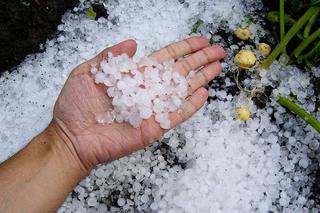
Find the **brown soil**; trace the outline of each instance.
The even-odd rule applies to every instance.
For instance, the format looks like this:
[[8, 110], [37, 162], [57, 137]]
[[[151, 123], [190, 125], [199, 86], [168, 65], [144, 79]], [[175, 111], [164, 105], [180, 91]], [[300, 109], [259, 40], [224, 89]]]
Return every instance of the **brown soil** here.
[[28, 54], [38, 52], [39, 50], [39, 44], [44, 43], [51, 35], [55, 33], [57, 27], [61, 21], [61, 17], [67, 9], [74, 7], [79, 2], [76, 0], [0, 0], [0, 44], [1, 48], [0, 55], [0, 73], [13, 67], [19, 64]]

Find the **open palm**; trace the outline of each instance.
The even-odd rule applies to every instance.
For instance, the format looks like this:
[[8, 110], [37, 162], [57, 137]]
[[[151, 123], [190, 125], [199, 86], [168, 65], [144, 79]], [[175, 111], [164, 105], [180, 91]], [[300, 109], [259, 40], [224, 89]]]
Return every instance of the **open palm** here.
[[[115, 123], [105, 125], [97, 123], [96, 116], [112, 109], [112, 99], [107, 96], [105, 92], [105, 85], [96, 85], [90, 73], [90, 68], [93, 63], [98, 64], [107, 57], [108, 52], [112, 52], [114, 56], [124, 53], [132, 57], [136, 51], [136, 43], [132, 40], [127, 40], [103, 51], [94, 58], [80, 65], [73, 70], [64, 86], [55, 105], [53, 116], [53, 122], [61, 131], [69, 146], [73, 147], [82, 164], [87, 168], [91, 168], [97, 164], [103, 162], [110, 161], [131, 153], [146, 146], [155, 140], [160, 138], [164, 131], [154, 119], [154, 115], [149, 119], [143, 121], [140, 128], [134, 128], [128, 123]], [[177, 59], [173, 69], [183, 75], [187, 75], [189, 71], [201, 68], [189, 82], [189, 97], [179, 110], [169, 115], [171, 123], [171, 128], [184, 121], [197, 111], [205, 102], [207, 98], [207, 90], [202, 87], [215, 77], [221, 70], [221, 66], [219, 60], [224, 57], [224, 52], [222, 48], [217, 46], [210, 46], [208, 40], [201, 37], [194, 37], [172, 44], [152, 54], [151, 57], [160, 63], [170, 59]]]

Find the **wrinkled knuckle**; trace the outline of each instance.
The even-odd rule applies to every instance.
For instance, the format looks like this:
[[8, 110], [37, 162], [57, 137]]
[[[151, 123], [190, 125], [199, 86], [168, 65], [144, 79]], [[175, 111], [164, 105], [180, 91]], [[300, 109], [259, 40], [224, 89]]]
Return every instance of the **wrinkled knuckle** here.
[[182, 122], [186, 121], [193, 113], [192, 114], [194, 106], [190, 106], [193, 104], [189, 104], [186, 106], [189, 106], [184, 108], [184, 110], [183, 108], [181, 114], [182, 118]]
[[177, 115], [178, 113], [179, 121], [178, 123], [180, 123], [184, 122], [187, 118], [185, 112], [185, 110], [183, 109], [179, 109]]
[[189, 65], [188, 64], [183, 62], [183, 64], [182, 62], [180, 67], [182, 68], [179, 70], [181, 74], [186, 74], [187, 73], [189, 69]]
[[174, 66], [174, 71], [175, 71], [181, 74], [182, 73], [186, 73], [187, 72], [187, 68], [184, 63], [176, 63]]
[[190, 57], [190, 60], [185, 60], [184, 62], [184, 66], [185, 66], [187, 71], [189, 71], [193, 69], [192, 63], [193, 64]]
[[177, 57], [177, 53], [173, 45], [169, 45], [165, 47], [165, 49], [168, 53], [171, 58], [176, 58]]
[[198, 107], [195, 103], [191, 102], [190, 107], [190, 111], [189, 109], [190, 115], [190, 116], [196, 112], [200, 107], [199, 105]]
[[202, 84], [204, 84], [212, 80], [212, 74], [210, 74], [214, 72], [210, 71], [210, 73], [205, 73], [202, 71], [199, 72], [199, 73], [201, 77], [202, 80], [201, 81]]
[[193, 47], [192, 43], [197, 42], [198, 39], [196, 37], [192, 37], [194, 38], [186, 39], [185, 42], [189, 50], [189, 52], [194, 52], [195, 50]]
[[212, 53], [210, 52], [211, 48], [206, 48], [201, 50], [204, 58], [205, 58], [206, 63], [209, 63], [210, 62], [212, 57], [211, 58]]
[[198, 86], [197, 87], [198, 83], [199, 82], [195, 82], [194, 81], [190, 82], [190, 83], [188, 87], [188, 95], [190, 95], [196, 90]]

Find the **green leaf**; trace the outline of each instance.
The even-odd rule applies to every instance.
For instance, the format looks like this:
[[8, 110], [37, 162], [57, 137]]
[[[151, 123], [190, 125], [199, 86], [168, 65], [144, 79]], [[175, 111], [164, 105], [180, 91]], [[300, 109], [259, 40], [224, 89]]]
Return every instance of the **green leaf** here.
[[311, 0], [310, 5], [311, 6], [320, 6], [320, 0]]
[[20, 0], [20, 4], [24, 5], [24, 6], [28, 7], [32, 4], [28, 1], [30, 0]]
[[255, 20], [253, 16], [249, 15], [248, 14], [245, 18], [245, 22], [249, 25], [253, 23], [254, 23]]
[[190, 33], [188, 34], [190, 35], [194, 33], [198, 33], [199, 31], [199, 27], [205, 22], [203, 20], [199, 19], [198, 19], [195, 24], [194, 24], [192, 29]]
[[[266, 17], [268, 21], [269, 21], [274, 24], [279, 24], [280, 20], [280, 13], [277, 11], [270, 11], [269, 13], [268, 11], [267, 17]], [[286, 25], [293, 25], [296, 21], [293, 19], [287, 14], [285, 14], [284, 19]]]
[[93, 7], [89, 7], [87, 11], [86, 15], [88, 19], [95, 20], [97, 15], [95, 11], [94, 12]]

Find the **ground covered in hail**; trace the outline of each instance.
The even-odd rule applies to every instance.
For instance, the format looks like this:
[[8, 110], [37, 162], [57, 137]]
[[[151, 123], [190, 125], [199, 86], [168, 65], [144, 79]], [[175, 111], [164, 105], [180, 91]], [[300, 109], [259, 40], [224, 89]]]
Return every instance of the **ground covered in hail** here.
[[[313, 87], [314, 77], [320, 77], [320, 69], [302, 70], [276, 62], [267, 70], [261, 72], [260, 82], [246, 78], [242, 81], [244, 86], [254, 84], [269, 89], [263, 106], [250, 101], [243, 92], [237, 92], [233, 77], [236, 67], [233, 63], [234, 54], [242, 48], [255, 48], [251, 45], [241, 42], [234, 42], [232, 33], [236, 27], [246, 24], [249, 16], [255, 20], [250, 26], [256, 43], [263, 38], [269, 38], [268, 42], [273, 43], [270, 33], [263, 29], [264, 24], [259, 14], [264, 9], [260, 1], [206, 0], [169, 0], [103, 1], [109, 13], [108, 19], [90, 20], [85, 13], [90, 4], [81, 0], [79, 6], [63, 16], [62, 23], [58, 28], [59, 36], [46, 42], [44, 52], [30, 56], [10, 74], [6, 73], [0, 79], [0, 161], [4, 160], [16, 152], [49, 123], [54, 102], [72, 68], [91, 57], [106, 47], [129, 38], [135, 38], [138, 43], [138, 55], [143, 56], [170, 43], [187, 37], [196, 21], [201, 18], [207, 25], [200, 31], [214, 42], [219, 43], [226, 48], [227, 56], [223, 65], [224, 69], [220, 76], [210, 84], [209, 90], [210, 100], [192, 119], [166, 134], [160, 141], [145, 149], [111, 163], [100, 165], [74, 189], [58, 212], [237, 212], [318, 212], [317, 197], [313, 190], [319, 158], [319, 135], [301, 120], [288, 112], [276, 102], [275, 97], [279, 94], [286, 95], [293, 93], [301, 105], [319, 119], [319, 96]], [[252, 116], [247, 122], [237, 120], [234, 115], [235, 107], [245, 105], [250, 109]]]

